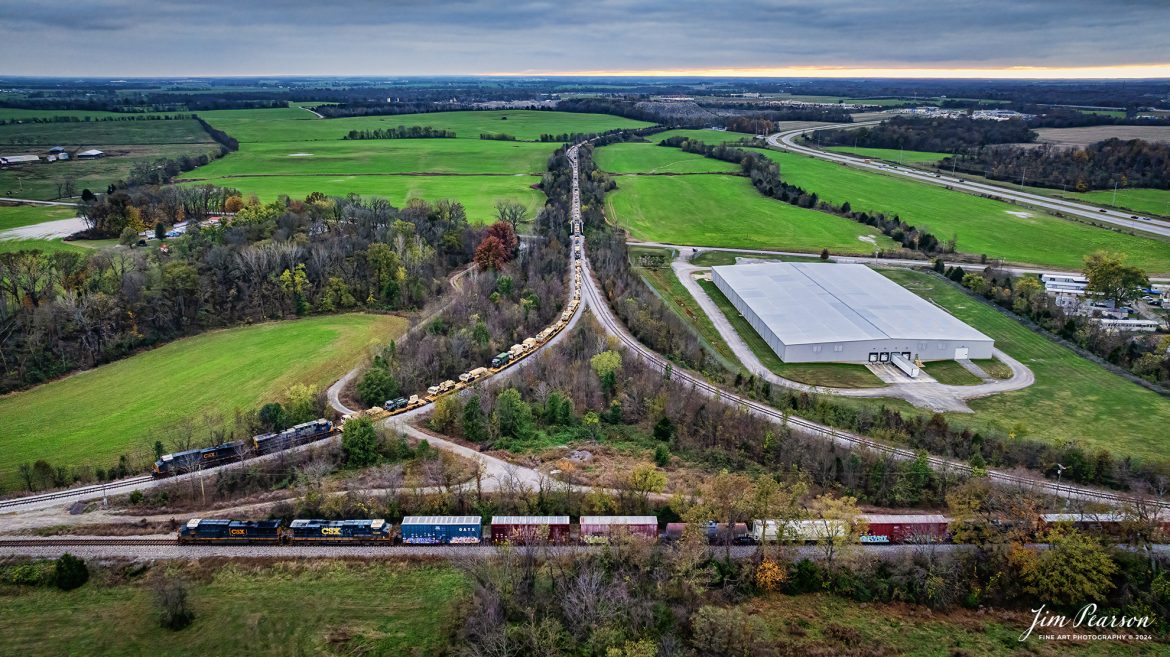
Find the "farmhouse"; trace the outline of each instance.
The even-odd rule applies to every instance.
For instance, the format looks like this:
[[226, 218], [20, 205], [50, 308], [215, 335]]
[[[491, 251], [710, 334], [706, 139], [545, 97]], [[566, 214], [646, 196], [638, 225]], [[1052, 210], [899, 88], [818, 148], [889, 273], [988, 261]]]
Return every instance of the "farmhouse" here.
[[77, 153], [77, 159], [97, 159], [105, 156], [104, 152], [100, 150], [95, 149], [91, 149]]
[[932, 361], [956, 359], [981, 359], [992, 358], [993, 340], [864, 265], [817, 263], [771, 263], [712, 267], [714, 283], [784, 362], [793, 363], [807, 362], [880, 363], [899, 355], [908, 361]]

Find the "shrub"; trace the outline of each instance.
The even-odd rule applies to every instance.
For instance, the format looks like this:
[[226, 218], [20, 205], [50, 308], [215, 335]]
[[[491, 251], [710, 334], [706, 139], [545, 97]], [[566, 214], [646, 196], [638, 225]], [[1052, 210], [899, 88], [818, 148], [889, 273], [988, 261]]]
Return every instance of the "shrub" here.
[[188, 592], [184, 583], [178, 580], [164, 577], [160, 577], [155, 584], [155, 597], [159, 610], [160, 625], [164, 628], [174, 630], [180, 630], [191, 624], [194, 619], [194, 612], [190, 609], [188, 601]]
[[665, 467], [670, 463], [671, 455], [669, 448], [665, 444], [660, 444], [655, 448], [654, 459], [655, 463], [660, 467]]
[[58, 588], [66, 591], [75, 589], [86, 583], [89, 578], [89, 572], [86, 563], [81, 559], [74, 556], [69, 553], [65, 553], [55, 561], [54, 581]]

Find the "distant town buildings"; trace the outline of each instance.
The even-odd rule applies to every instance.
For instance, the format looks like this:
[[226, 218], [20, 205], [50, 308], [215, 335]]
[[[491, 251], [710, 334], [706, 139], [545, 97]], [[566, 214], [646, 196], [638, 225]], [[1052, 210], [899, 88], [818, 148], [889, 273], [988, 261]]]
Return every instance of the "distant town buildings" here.
[[969, 115], [966, 109], [950, 109], [931, 106], [918, 107], [895, 110], [896, 113], [925, 118], [942, 118], [955, 119], [967, 117], [977, 120], [985, 120], [1004, 121], [1013, 119], [1024, 120], [1035, 118], [1035, 115], [1022, 113], [1011, 110], [1000, 109], [982, 110], [976, 110]]

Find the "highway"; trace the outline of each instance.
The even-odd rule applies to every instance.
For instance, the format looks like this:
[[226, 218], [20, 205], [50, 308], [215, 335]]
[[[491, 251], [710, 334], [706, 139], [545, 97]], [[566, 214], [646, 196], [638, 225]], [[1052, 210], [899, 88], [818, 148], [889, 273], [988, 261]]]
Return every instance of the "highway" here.
[[878, 124], [880, 120], [848, 124], [839, 124], [790, 130], [771, 134], [767, 139], [769, 145], [779, 149], [834, 162], [860, 169], [900, 176], [921, 182], [981, 196], [990, 197], [1013, 203], [1041, 208], [1068, 216], [1073, 216], [1096, 223], [1104, 223], [1170, 238], [1170, 222], [1158, 219], [1143, 220], [1130, 218], [1137, 213], [1105, 208], [1090, 204], [1049, 197], [990, 184], [972, 181], [959, 177], [916, 169], [850, 155], [825, 151], [799, 144], [796, 140], [799, 136], [816, 130], [840, 128], [849, 129]]

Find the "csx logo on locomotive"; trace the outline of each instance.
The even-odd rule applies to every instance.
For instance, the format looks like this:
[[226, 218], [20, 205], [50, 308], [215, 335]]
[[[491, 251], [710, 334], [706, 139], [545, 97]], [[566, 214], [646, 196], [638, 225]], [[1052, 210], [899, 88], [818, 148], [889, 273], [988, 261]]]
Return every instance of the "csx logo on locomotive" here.
[[245, 536], [248, 532], [244, 529], [230, 529], [228, 534], [235, 536]]
[[341, 527], [323, 527], [320, 534], [330, 536], [341, 536]]

